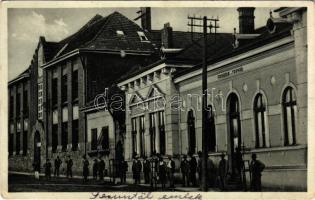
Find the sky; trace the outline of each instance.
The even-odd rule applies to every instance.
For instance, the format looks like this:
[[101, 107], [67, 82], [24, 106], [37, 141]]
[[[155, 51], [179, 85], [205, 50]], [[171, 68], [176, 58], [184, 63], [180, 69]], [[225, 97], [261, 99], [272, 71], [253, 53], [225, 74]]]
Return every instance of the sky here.
[[[74, 33], [78, 30], [96, 14], [106, 16], [115, 11], [119, 12], [132, 20], [138, 16], [137, 12], [140, 8], [42, 8], [38, 9], [22, 8], [10, 8], [8, 11], [8, 65], [8, 79], [12, 80], [27, 68], [30, 64], [35, 50], [39, 40], [39, 36], [44, 36], [47, 41], [59, 41], [68, 36]], [[227, 32], [232, 33], [234, 27], [238, 30], [238, 13], [236, 8], [155, 8], [151, 8], [152, 29], [162, 29], [164, 23], [169, 22], [175, 31], [188, 31], [187, 22], [187, 15], [215, 17], [219, 18], [219, 28], [218, 32]], [[265, 25], [267, 20], [270, 16], [269, 12], [275, 8], [255, 8], [255, 28], [260, 27]], [[135, 23], [140, 24], [140, 19]], [[274, 18], [277, 15], [273, 14]], [[202, 31], [197, 29], [195, 31]]]

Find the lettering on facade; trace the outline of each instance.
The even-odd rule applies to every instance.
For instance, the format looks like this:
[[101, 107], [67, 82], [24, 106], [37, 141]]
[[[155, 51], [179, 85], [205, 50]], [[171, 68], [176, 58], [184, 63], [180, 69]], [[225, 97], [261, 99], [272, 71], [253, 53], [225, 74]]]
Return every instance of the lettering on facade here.
[[244, 71], [243, 68], [244, 67], [240, 67], [235, 69], [234, 69], [218, 74], [218, 79], [223, 78], [230, 76], [231, 76], [235, 75]]

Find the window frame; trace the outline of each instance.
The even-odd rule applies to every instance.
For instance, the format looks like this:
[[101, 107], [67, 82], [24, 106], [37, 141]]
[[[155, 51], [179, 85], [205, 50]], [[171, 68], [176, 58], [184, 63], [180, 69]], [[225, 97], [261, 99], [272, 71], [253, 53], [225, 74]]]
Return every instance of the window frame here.
[[[283, 114], [284, 132], [284, 146], [289, 146], [296, 145], [296, 124], [297, 106], [296, 93], [294, 88], [290, 86], [289, 86], [285, 88], [282, 95], [282, 110]], [[290, 118], [291, 126], [292, 127], [289, 127], [288, 122], [288, 115], [287, 111], [288, 107], [290, 111], [291, 120]], [[291, 131], [292, 143], [289, 142], [289, 128], [291, 128]], [[286, 98], [288, 92], [290, 92], [289, 100], [288, 102]], [[295, 100], [293, 99], [293, 95], [295, 96]]]

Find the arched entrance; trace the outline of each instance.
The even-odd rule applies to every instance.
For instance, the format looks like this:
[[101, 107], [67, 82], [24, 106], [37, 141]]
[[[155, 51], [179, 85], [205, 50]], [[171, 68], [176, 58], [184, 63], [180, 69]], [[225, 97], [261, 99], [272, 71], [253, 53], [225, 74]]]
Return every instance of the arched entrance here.
[[188, 153], [195, 153], [196, 146], [196, 142], [195, 125], [195, 119], [194, 115], [193, 110], [189, 110], [188, 115], [187, 121], [188, 129], [188, 136], [189, 148]]
[[234, 174], [236, 166], [235, 158], [236, 148], [240, 148], [241, 146], [241, 134], [240, 113], [240, 109], [238, 96], [234, 93], [232, 93], [228, 96], [227, 103], [227, 118], [228, 118], [227, 122], [229, 134], [228, 135], [228, 140], [229, 146], [228, 150], [229, 158], [229, 165], [233, 167], [229, 168], [232, 170], [232, 174]]
[[34, 163], [33, 161], [34, 165], [37, 164], [40, 166], [41, 166], [41, 141], [40, 134], [37, 130], [34, 135]]
[[42, 166], [41, 163], [45, 157], [46, 143], [45, 139], [46, 140], [44, 131], [44, 127], [42, 121], [36, 121], [35, 125], [33, 126], [28, 145], [30, 152], [30, 158], [28, 161], [31, 170], [34, 170], [35, 164], [39, 165], [37, 166]]

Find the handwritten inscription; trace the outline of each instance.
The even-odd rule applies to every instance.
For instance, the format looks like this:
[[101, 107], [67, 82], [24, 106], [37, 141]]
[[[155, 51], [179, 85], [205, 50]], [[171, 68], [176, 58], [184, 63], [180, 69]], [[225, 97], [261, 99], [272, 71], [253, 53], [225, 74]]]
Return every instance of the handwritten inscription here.
[[202, 199], [202, 195], [199, 193], [189, 194], [191, 193], [177, 194], [179, 193], [175, 194], [154, 194], [151, 192], [147, 192], [127, 193], [124, 194], [120, 193], [109, 193], [93, 192], [91, 197], [89, 198], [92, 199], [127, 199], [131, 200], [135, 199], [136, 200], [153, 199], [166, 200], [175, 199], [200, 200]]
[[228, 71], [224, 72], [220, 74], [218, 74], [218, 78], [221, 79], [219, 78], [224, 78], [229, 76], [234, 75], [238, 73], [243, 72], [243, 67], [241, 67]]

